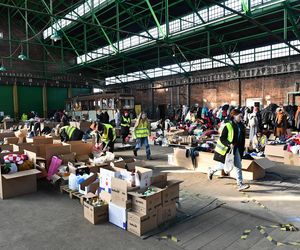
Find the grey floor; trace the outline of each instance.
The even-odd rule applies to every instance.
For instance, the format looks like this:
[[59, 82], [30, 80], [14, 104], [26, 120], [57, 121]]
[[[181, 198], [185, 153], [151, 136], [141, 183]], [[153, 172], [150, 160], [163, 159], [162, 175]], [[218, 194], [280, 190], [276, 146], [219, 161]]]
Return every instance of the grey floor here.
[[[212, 181], [208, 181], [205, 174], [191, 172], [179, 167], [169, 166], [167, 162], [167, 153], [172, 152], [172, 148], [152, 147], [153, 160], [146, 164], [157, 172], [164, 171], [169, 172], [169, 178], [183, 180], [180, 193], [180, 203], [178, 207], [178, 217], [175, 224], [168, 225], [162, 230], [144, 240], [118, 228], [108, 223], [95, 226], [91, 224], [83, 218], [83, 209], [78, 200], [71, 200], [67, 194], [60, 194], [59, 190], [46, 182], [39, 182], [39, 189], [37, 193], [0, 201], [0, 249], [7, 249], [214, 249], [298, 249], [294, 246], [277, 246], [266, 239], [255, 227], [259, 225], [268, 225], [291, 222], [300, 227], [300, 188], [299, 179], [300, 167], [277, 166], [267, 171], [271, 172], [262, 180], [250, 183], [251, 187], [248, 194], [265, 205], [267, 209], [261, 208], [250, 199], [235, 190], [234, 180], [216, 178]], [[272, 229], [265, 229], [276, 241], [285, 242], [300, 241], [300, 232], [284, 232], [272, 227]], [[171, 235], [177, 237], [178, 243], [171, 240], [158, 240], [159, 235]], [[239, 239], [245, 229], [252, 229], [251, 233], [246, 240]], [[131, 155], [132, 151], [122, 151], [117, 154], [123, 156]], [[138, 159], [145, 159], [143, 150], [139, 155]]]

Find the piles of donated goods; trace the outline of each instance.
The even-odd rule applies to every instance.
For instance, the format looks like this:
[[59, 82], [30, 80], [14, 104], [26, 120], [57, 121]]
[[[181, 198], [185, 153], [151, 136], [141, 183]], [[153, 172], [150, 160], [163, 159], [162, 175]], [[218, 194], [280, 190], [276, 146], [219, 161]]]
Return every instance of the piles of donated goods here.
[[[179, 181], [167, 181], [167, 175], [165, 174], [154, 176], [151, 169], [136, 166], [136, 162], [127, 163], [122, 160], [111, 162], [111, 165], [101, 168], [97, 176], [94, 175], [78, 185], [78, 191], [86, 194], [85, 196], [86, 200], [84, 203], [84, 217], [92, 223], [95, 224], [109, 220], [109, 222], [121, 228], [139, 236], [153, 230], [163, 223], [176, 217], [176, 202], [179, 198]], [[70, 178], [69, 187], [74, 188], [72, 180]], [[95, 188], [95, 182], [97, 187], [98, 184], [99, 189]]]

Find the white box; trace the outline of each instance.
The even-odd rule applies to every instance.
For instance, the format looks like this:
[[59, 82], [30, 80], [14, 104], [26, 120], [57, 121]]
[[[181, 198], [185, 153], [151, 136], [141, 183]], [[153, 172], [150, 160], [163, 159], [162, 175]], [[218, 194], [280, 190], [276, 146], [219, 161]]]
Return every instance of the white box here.
[[145, 168], [136, 166], [135, 168], [138, 178], [136, 178], [136, 186], [142, 188], [149, 187], [151, 184], [151, 178], [153, 174], [153, 171], [150, 169]]
[[109, 205], [109, 222], [125, 230], [127, 230], [127, 212], [126, 208], [121, 207], [114, 204], [115, 203], [110, 202]]
[[113, 170], [113, 168], [108, 169], [100, 168], [100, 176], [99, 181], [100, 191], [104, 190], [105, 191], [109, 193], [111, 193], [111, 180], [114, 176], [116, 178], [120, 178], [120, 172]]

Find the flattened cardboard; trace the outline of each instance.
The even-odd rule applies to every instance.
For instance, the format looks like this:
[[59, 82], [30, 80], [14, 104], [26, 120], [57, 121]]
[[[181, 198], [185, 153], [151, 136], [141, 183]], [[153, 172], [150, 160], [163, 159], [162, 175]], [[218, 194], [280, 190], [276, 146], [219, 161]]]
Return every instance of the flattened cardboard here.
[[265, 150], [265, 155], [268, 156], [274, 156], [284, 158], [284, 151], [283, 149], [284, 145], [266, 145]]
[[[190, 157], [187, 158], [186, 155], [186, 149], [178, 148], [174, 148], [174, 156], [173, 161], [174, 159], [174, 165], [177, 166], [192, 170], [194, 170], [194, 165], [193, 167], [192, 161]], [[195, 168], [199, 167], [198, 166], [198, 158], [200, 157], [196, 157], [196, 164]]]
[[284, 164], [294, 166], [300, 166], [300, 159], [299, 155], [291, 153], [292, 152], [285, 151], [284, 154]]
[[265, 156], [271, 161], [276, 162], [282, 164], [284, 164], [284, 157], [280, 157], [268, 155]]
[[128, 225], [127, 230], [132, 233], [138, 236], [141, 236], [146, 233], [156, 228], [157, 226], [157, 217], [156, 212], [148, 215], [143, 215], [136, 212], [128, 212]]
[[108, 204], [104, 204], [103, 206], [99, 206], [95, 207], [91, 205], [86, 202], [84, 202], [84, 217], [90, 222], [95, 225], [100, 223], [108, 221]]
[[153, 185], [157, 187], [162, 188], [166, 187], [167, 183], [167, 173], [161, 173], [159, 174], [151, 177], [151, 185]]

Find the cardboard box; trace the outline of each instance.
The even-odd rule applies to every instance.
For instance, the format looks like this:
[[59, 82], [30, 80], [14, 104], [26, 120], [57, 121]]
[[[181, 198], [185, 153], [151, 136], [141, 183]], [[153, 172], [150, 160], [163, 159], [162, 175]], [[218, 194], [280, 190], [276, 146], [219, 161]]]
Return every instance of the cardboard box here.
[[[178, 148], [174, 148], [174, 165], [177, 166], [185, 168], [192, 170], [194, 170], [194, 165], [193, 167], [192, 161], [190, 157], [187, 158], [186, 155], [186, 151], [187, 149]], [[196, 157], [196, 161], [195, 168], [199, 167], [198, 166], [198, 158], [200, 157]]]
[[158, 226], [164, 223], [165, 221], [163, 215], [163, 209], [162, 205], [158, 205], [160, 206], [157, 206], [156, 210], [157, 218], [157, 224]]
[[128, 199], [128, 192], [133, 191], [139, 189], [136, 187], [130, 187], [127, 182], [128, 181], [117, 178], [112, 178], [111, 187], [112, 185], [111, 200], [112, 202], [117, 205], [128, 209], [131, 208], [131, 199]]
[[76, 153], [72, 152], [67, 154], [61, 154], [57, 156], [62, 160], [62, 164], [68, 164], [68, 162], [75, 162]]
[[8, 130], [4, 131], [6, 132], [0, 133], [0, 141], [3, 141], [5, 139], [3, 138], [10, 137], [15, 137], [15, 136], [14, 132]]
[[102, 190], [99, 195], [100, 199], [107, 203], [108, 205], [111, 201], [111, 194], [103, 190]]
[[122, 159], [123, 160], [114, 161], [110, 163], [110, 166], [115, 167], [116, 167], [120, 168], [125, 169], [126, 165], [125, 161]]
[[[199, 157], [197, 157], [197, 167], [195, 170], [195, 171], [203, 173], [207, 173], [209, 168], [212, 168], [218, 164], [213, 158], [214, 158], [214, 153], [206, 152], [199, 152]], [[220, 171], [218, 171], [214, 174], [216, 175], [220, 175], [223, 173]]]
[[95, 225], [98, 224], [102, 222], [107, 222], [108, 220], [108, 204], [104, 204], [103, 206], [99, 206], [95, 207], [86, 202], [84, 202], [84, 218], [85, 218], [90, 222]]
[[99, 182], [97, 174], [94, 174], [79, 184], [79, 193], [86, 195], [86, 194], [90, 192], [95, 194], [99, 187]]
[[300, 166], [300, 158], [298, 154], [294, 154], [290, 152], [286, 151], [284, 153], [284, 164], [289, 165], [296, 166]]
[[43, 144], [45, 151], [45, 157], [41, 156], [46, 159], [46, 167], [48, 168], [51, 162], [51, 160], [52, 156], [56, 156], [58, 155], [71, 153], [71, 149], [70, 145], [51, 144], [50, 144], [45, 144], [44, 146]]
[[156, 192], [155, 193], [151, 195], [147, 196], [143, 193], [149, 189], [145, 188], [147, 189], [141, 189], [136, 191], [128, 192], [128, 194], [132, 196], [132, 210], [139, 213], [143, 214], [147, 214], [156, 211], [156, 207], [157, 207], [162, 204], [162, 194], [161, 196], [162, 189], [153, 186], [149, 187]]
[[102, 191], [103, 190], [109, 193], [111, 193], [111, 181], [113, 177], [118, 178], [120, 178], [120, 169], [115, 168], [111, 167], [106, 167], [108, 168], [100, 168], [100, 179], [99, 177], [100, 183], [99, 181], [100, 191]]
[[76, 155], [80, 156], [81, 155], [88, 155], [92, 152], [93, 148], [93, 144], [91, 143], [85, 143], [81, 141], [70, 141], [66, 143], [63, 143], [63, 145], [70, 145], [71, 147], [71, 152], [76, 153]]
[[19, 138], [15, 137], [5, 137], [4, 140], [4, 144], [17, 144], [19, 142]]
[[[0, 198], [3, 199], [9, 198], [25, 194], [32, 193], [37, 191], [37, 176], [35, 176], [41, 172], [37, 169], [33, 169], [19, 172], [12, 174], [2, 174], [1, 171], [1, 167], [0, 169]], [[1, 158], [5, 155], [10, 154], [8, 153], [6, 154], [1, 154]], [[29, 156], [30, 159], [33, 156]]]
[[109, 204], [109, 222], [125, 230], [127, 229], [127, 212], [126, 208], [121, 207], [111, 202]]
[[266, 145], [265, 150], [265, 155], [268, 156], [274, 156], [284, 158], [284, 149], [283, 151], [284, 145]]
[[[269, 160], [270, 159], [264, 158], [257, 158], [259, 159], [251, 160], [242, 160], [242, 169], [243, 179], [246, 180], [255, 180], [263, 178], [265, 175], [265, 170], [274, 166], [274, 163]], [[234, 168], [230, 173], [230, 176], [234, 178], [236, 178], [236, 172]]]
[[163, 212], [162, 217], [163, 215], [163, 222], [164, 222], [174, 219], [176, 216], [176, 204], [177, 203], [173, 202], [167, 205], [162, 207]]
[[16, 151], [23, 152], [24, 150], [28, 150], [32, 152], [37, 152], [38, 148], [37, 150], [38, 147], [37, 146], [32, 144], [33, 143], [21, 143], [19, 144], [15, 144], [11, 145], [13, 146], [13, 151]]
[[34, 145], [43, 144], [53, 144], [53, 139], [52, 137], [40, 136], [35, 136], [37, 137], [30, 138], [26, 138], [26, 142], [29, 143], [33, 143]]
[[139, 178], [136, 179], [136, 186], [142, 188], [149, 187], [151, 184], [151, 178], [153, 174], [153, 170], [142, 167], [135, 166], [135, 170]]
[[167, 183], [167, 173], [161, 173], [159, 174], [151, 177], [151, 185], [153, 185], [157, 187], [162, 188], [166, 187]]
[[[13, 145], [8, 144], [6, 145], [0, 145], [0, 150], [1, 148], [0, 152], [1, 154], [1, 150], [2, 151], [6, 150], [12, 152], [14, 151], [14, 149]], [[17, 151], [19, 151], [18, 149]]]
[[132, 233], [138, 236], [141, 236], [146, 233], [156, 228], [157, 226], [157, 217], [156, 212], [148, 215], [144, 215], [136, 212], [128, 212], [128, 225], [127, 230]]
[[282, 164], [284, 164], [284, 157], [280, 157], [267, 155], [266, 157], [271, 161], [274, 162]]
[[170, 180], [170, 182], [169, 180], [164, 188], [163, 187], [162, 194], [162, 203], [163, 207], [175, 202], [179, 200], [179, 186], [182, 181]]

